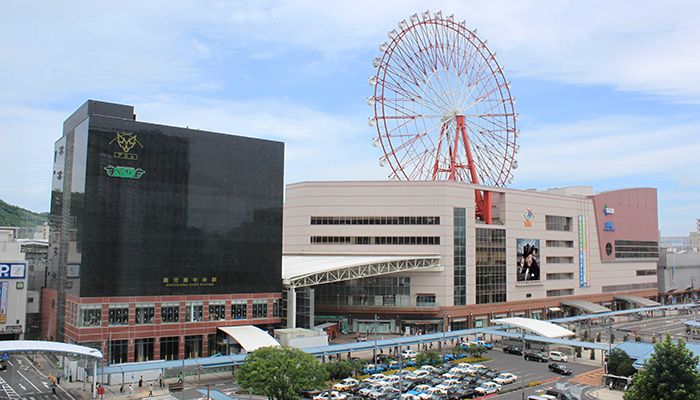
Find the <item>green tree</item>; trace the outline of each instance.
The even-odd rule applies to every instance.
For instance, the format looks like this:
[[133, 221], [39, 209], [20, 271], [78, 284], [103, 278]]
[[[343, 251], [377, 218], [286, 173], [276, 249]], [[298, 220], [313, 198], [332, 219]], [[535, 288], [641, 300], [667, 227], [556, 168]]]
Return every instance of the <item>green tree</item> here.
[[354, 374], [363, 369], [363, 363], [358, 360], [348, 360], [340, 360], [336, 362], [331, 362], [324, 364], [327, 371], [331, 380], [336, 380], [345, 378], [350, 376]]
[[607, 364], [608, 368], [608, 373], [614, 375], [627, 377], [633, 375], [636, 371], [633, 365], [633, 360], [629, 357], [627, 353], [620, 349], [613, 349], [613, 350], [608, 358]]
[[442, 358], [440, 353], [436, 351], [426, 351], [419, 353], [416, 357], [416, 364], [420, 366], [425, 365], [437, 365], [442, 363]]
[[266, 395], [269, 399], [286, 400], [299, 399], [299, 391], [317, 389], [322, 387], [328, 376], [326, 369], [315, 357], [297, 348], [286, 347], [266, 347], [260, 348], [248, 354], [243, 365], [238, 370], [236, 376], [238, 383], [245, 389], [251, 389], [255, 392]]
[[645, 363], [643, 369], [635, 374], [632, 385], [624, 395], [624, 400], [646, 400], [650, 399], [661, 400], [700, 400], [700, 375], [697, 370], [699, 358], [689, 351], [682, 340], [674, 343], [667, 335], [666, 339], [656, 344], [652, 355]]
[[476, 344], [470, 344], [466, 351], [472, 357], [481, 357], [487, 350], [484, 345]]

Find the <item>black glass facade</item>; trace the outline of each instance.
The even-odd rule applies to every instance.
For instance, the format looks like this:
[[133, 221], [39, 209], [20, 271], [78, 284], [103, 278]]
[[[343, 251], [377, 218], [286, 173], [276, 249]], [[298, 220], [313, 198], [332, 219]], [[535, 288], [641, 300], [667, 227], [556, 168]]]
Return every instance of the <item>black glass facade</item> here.
[[477, 304], [506, 302], [506, 233], [504, 229], [476, 228], [475, 232], [476, 236], [476, 281], [475, 290]]
[[80, 297], [281, 292], [281, 263], [283, 168], [283, 143], [139, 122], [133, 120], [133, 107], [90, 101], [68, 119], [64, 126], [64, 136], [57, 142], [52, 199], [52, 247], [56, 248], [49, 276], [50, 286], [67, 288], [66, 281], [75, 281], [71, 290]]

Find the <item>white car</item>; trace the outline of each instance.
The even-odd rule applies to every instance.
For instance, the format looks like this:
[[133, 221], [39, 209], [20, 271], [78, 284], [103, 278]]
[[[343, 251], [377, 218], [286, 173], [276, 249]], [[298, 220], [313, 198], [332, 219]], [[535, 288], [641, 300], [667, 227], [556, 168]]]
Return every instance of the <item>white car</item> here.
[[384, 379], [384, 382], [386, 382], [390, 384], [398, 383], [401, 379], [398, 375], [390, 375]]
[[426, 384], [420, 384], [422, 385], [417, 385], [413, 390], [418, 393], [420, 394], [422, 393], [426, 393], [432, 387]]
[[476, 375], [480, 369], [486, 369], [486, 367], [482, 365], [478, 364], [473, 364], [475, 365], [472, 365], [465, 370], [466, 373], [470, 375]]
[[419, 368], [419, 370], [429, 371], [427, 372], [432, 373], [437, 370], [437, 368], [433, 366], [429, 365], [424, 365]]
[[359, 381], [353, 378], [346, 378], [341, 381], [333, 385], [333, 390], [342, 391], [347, 391], [359, 385]]
[[517, 381], [518, 377], [515, 375], [511, 373], [502, 373], [492, 380], [496, 383], [502, 385], [509, 384]]
[[406, 379], [413, 381], [417, 380], [430, 375], [430, 372], [426, 370], [422, 370], [418, 369], [420, 370], [415, 370], [415, 371], [406, 375]]
[[419, 398], [422, 400], [429, 400], [434, 398], [435, 397], [439, 397], [447, 395], [447, 391], [444, 389], [436, 387], [430, 387], [428, 390], [419, 394]]
[[550, 351], [549, 354], [549, 358], [551, 361], [562, 362], [566, 362], [568, 361], [568, 357], [564, 354], [562, 352], [556, 351]]
[[500, 391], [502, 386], [494, 382], [485, 382], [475, 389], [476, 392], [482, 395], [496, 393]]
[[360, 389], [358, 392], [359, 395], [364, 397], [368, 396], [371, 392], [379, 390], [384, 387], [388, 385], [387, 384], [383, 382], [378, 382], [371, 384], [371, 386]]
[[392, 393], [399, 394], [402, 392], [390, 386], [386, 386], [369, 393], [368, 397], [373, 398], [371, 399], [376, 399], [380, 397], [385, 394]]
[[446, 380], [436, 386], [436, 388], [447, 390], [452, 387], [456, 386], [460, 384], [460, 381], [456, 379], [446, 379]]
[[[330, 399], [333, 400], [346, 400], [349, 396], [345, 393], [341, 393], [335, 390], [330, 392]], [[329, 398], [329, 394], [326, 390], [326, 392], [321, 393], [313, 397], [313, 400], [328, 400]]]
[[379, 374], [374, 374], [367, 378], [363, 379], [363, 382], [374, 382], [386, 379], [386, 377], [384, 374], [378, 373]]
[[404, 350], [401, 355], [403, 359], [411, 359], [416, 358], [417, 354], [417, 352], [413, 350]]

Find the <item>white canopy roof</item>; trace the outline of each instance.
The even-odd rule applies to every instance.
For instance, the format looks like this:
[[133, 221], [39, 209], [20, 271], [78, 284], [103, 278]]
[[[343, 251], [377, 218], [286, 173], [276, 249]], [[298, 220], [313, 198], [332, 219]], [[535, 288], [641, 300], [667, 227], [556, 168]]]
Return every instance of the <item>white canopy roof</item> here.
[[279, 346], [279, 343], [271, 336], [266, 332], [259, 328], [251, 325], [244, 326], [217, 327], [218, 329], [224, 332], [236, 341], [248, 353], [262, 347], [273, 346]]
[[645, 307], [659, 306], [661, 304], [655, 301], [645, 298], [639, 296], [629, 295], [614, 295], [614, 299], [626, 301], [635, 304]]
[[349, 255], [337, 256], [315, 255], [283, 255], [282, 270], [283, 283], [287, 286], [294, 287], [301, 287], [381, 275], [398, 272], [425, 269], [434, 269], [440, 267], [440, 255], [405, 255], [401, 256], [383, 255]]
[[44, 341], [20, 340], [9, 340], [5, 341], [0, 341], [0, 353], [24, 353], [43, 352], [60, 353], [69, 355], [84, 356], [93, 358], [102, 359], [104, 355], [98, 350], [83, 346], [58, 342]]
[[581, 300], [568, 300], [564, 301], [561, 301], [561, 304], [567, 306], [577, 308], [589, 313], [600, 313], [613, 311], [610, 309], [600, 305], [593, 303], [589, 301]]
[[520, 328], [524, 330], [533, 332], [541, 336], [549, 338], [559, 338], [573, 336], [576, 334], [575, 333], [558, 325], [546, 321], [520, 317], [512, 317], [508, 318], [495, 319], [490, 322], [501, 325], [507, 325]]

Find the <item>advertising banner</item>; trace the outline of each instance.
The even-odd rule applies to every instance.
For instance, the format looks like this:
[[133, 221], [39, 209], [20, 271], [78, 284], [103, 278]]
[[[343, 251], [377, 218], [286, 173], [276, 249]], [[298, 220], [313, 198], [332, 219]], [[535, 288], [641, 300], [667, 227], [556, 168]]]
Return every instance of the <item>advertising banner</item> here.
[[588, 228], [585, 217], [582, 215], [578, 215], [578, 226], [579, 264], [579, 285], [581, 288], [589, 286], [589, 271], [588, 273], [589, 266], [588, 257], [589, 253], [588, 232]]
[[6, 323], [7, 315], [7, 301], [9, 285], [10, 284], [6, 281], [0, 283], [0, 323]]
[[540, 261], [540, 239], [517, 239], [516, 245], [517, 245], [517, 282], [532, 281], [540, 281], [540, 269], [539, 265]]

